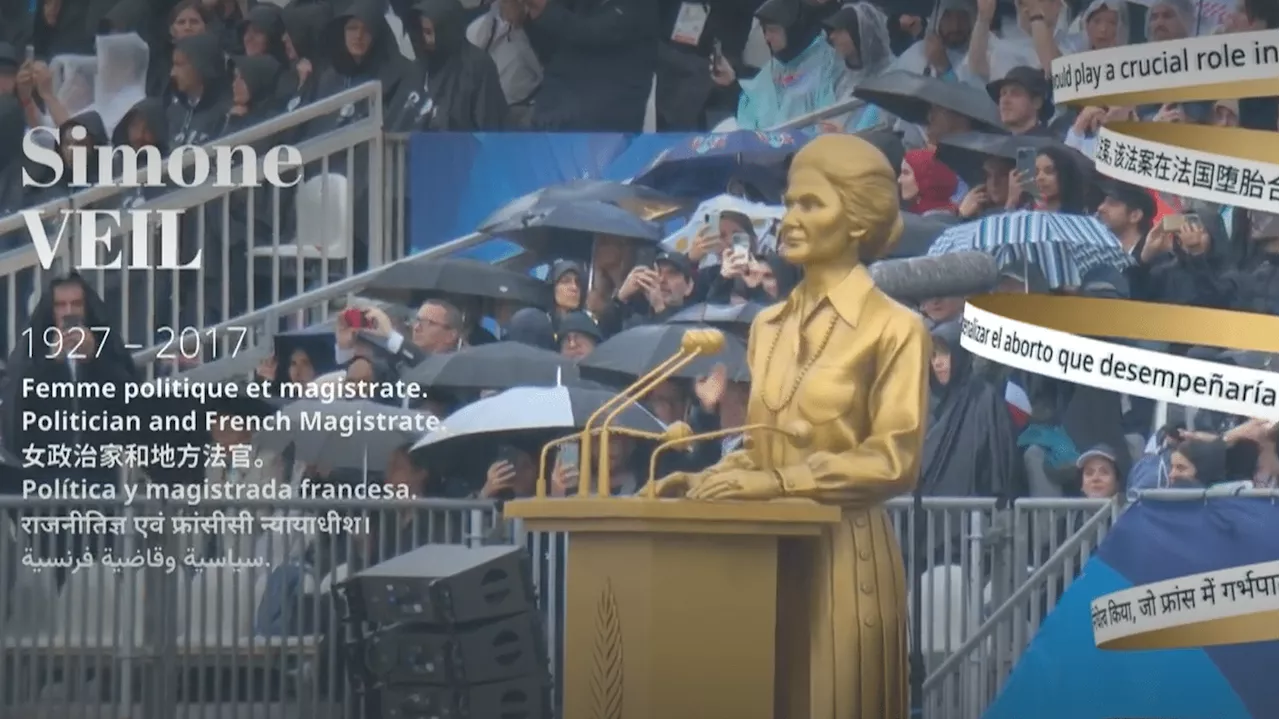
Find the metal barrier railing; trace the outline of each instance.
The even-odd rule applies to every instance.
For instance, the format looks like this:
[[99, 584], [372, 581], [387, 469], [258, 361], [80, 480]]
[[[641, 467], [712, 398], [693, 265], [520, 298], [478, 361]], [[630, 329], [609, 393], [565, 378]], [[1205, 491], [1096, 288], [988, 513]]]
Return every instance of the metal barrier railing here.
[[[304, 164], [295, 188], [263, 187], [244, 189], [214, 187], [212, 183], [169, 190], [157, 196], [140, 196], [135, 188], [93, 187], [31, 209], [53, 224], [49, 235], [55, 239], [63, 210], [97, 209], [182, 210], [183, 252], [204, 251], [203, 265], [198, 271], [146, 270], [114, 271], [92, 270], [83, 274], [104, 298], [112, 314], [106, 319], [144, 359], [184, 360], [182, 328], [190, 328], [188, 344], [202, 344], [205, 358], [230, 351], [226, 345], [213, 349], [209, 326], [232, 327], [237, 318], [353, 274], [360, 267], [376, 267], [404, 255], [406, 220], [385, 213], [404, 210], [405, 196], [405, 141], [384, 139], [380, 84], [367, 83], [220, 139], [205, 147], [212, 157], [214, 147], [291, 144], [298, 149]], [[5, 325], [0, 335], [11, 352], [41, 289], [49, 279], [27, 234], [23, 215], [0, 217], [0, 237], [18, 246], [0, 256], [0, 299]], [[79, 253], [78, 225], [68, 222], [67, 235], [57, 248], [54, 274], [68, 271]], [[337, 129], [300, 138], [308, 123], [340, 114], [346, 118]], [[185, 155], [187, 167], [194, 162], [195, 153]], [[365, 112], [345, 112], [363, 104]], [[231, 174], [242, 177], [241, 165]]]
[[[422, 544], [524, 543], [531, 551], [554, 667], [559, 667], [563, 626], [563, 558], [569, 544], [564, 536], [525, 533], [502, 521], [494, 504], [482, 501], [410, 500], [357, 500], [203, 501], [193, 506], [176, 497], [74, 502], [0, 497], [0, 719], [14, 719], [46, 711], [52, 716], [128, 716], [171, 719], [213, 704], [242, 708], [256, 716], [296, 715], [363, 716], [345, 693], [345, 660], [339, 650], [343, 635], [327, 590], [350, 573]], [[901, 498], [888, 504], [904, 548], [909, 577], [921, 576], [923, 646], [930, 675], [925, 685], [931, 719], [976, 719], [1033, 633], [1038, 618], [1079, 570], [1117, 511], [1112, 503], [1081, 500], [1023, 500], [1006, 509], [987, 499]], [[229, 531], [225, 520], [181, 534], [171, 530], [187, 517], [253, 518], [253, 532]], [[297, 517], [295, 529], [317, 517], [330, 524], [307, 533], [281, 531], [288, 522], [261, 524], [262, 517]], [[52, 533], [41, 517], [79, 517], [82, 523]], [[1036, 532], [1046, 525], [1063, 526], [1063, 532]], [[162, 515], [168, 532], [157, 532]]]
[[[1033, 634], [1025, 630], [1026, 612], [1015, 612], [1012, 607], [1025, 608], [1030, 595], [1027, 589], [1050, 577], [1063, 577], [1059, 593], [1079, 572], [1109, 528], [1119, 505], [1108, 500], [1026, 499], [1018, 502], [1006, 530], [994, 538], [999, 545], [1012, 546], [1015, 559], [1007, 568], [1014, 577], [1010, 584], [1016, 588], [1002, 599], [992, 594], [984, 607], [984, 621], [970, 630], [961, 644], [952, 648], [939, 664], [932, 666], [924, 682], [924, 716], [928, 719], [978, 719], [995, 695]], [[1042, 564], [1031, 567], [1017, 563], [1029, 556], [1025, 540], [1028, 530], [1035, 532], [1036, 557], [1047, 554]], [[1047, 533], [1049, 544], [1041, 544], [1037, 539], [1047, 536], [1033, 529], [1042, 528], [1046, 521], [1055, 527], [1073, 527], [1072, 531]], [[1053, 605], [1058, 595], [1054, 594], [1047, 605], [1033, 609], [1036, 624]], [[1033, 569], [1031, 576], [1020, 583], [1019, 579]]]

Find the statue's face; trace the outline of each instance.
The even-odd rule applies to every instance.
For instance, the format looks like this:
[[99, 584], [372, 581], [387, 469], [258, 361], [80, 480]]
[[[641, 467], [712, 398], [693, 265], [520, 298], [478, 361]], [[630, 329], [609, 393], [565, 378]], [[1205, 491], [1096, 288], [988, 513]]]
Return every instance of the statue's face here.
[[823, 262], [843, 256], [847, 251], [850, 236], [839, 193], [822, 173], [813, 168], [793, 166], [784, 200], [786, 211], [782, 221], [778, 251], [788, 263], [800, 265]]

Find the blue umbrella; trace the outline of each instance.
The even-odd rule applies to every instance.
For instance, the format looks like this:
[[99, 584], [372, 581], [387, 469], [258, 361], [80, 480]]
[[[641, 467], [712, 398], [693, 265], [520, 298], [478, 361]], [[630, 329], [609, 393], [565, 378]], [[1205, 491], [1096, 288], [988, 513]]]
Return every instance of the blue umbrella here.
[[1052, 289], [1082, 286], [1084, 277], [1097, 268], [1107, 266], [1123, 271], [1133, 260], [1114, 235], [1093, 216], [1069, 215], [1050, 212], [1021, 210], [988, 216], [978, 220], [949, 228], [941, 234], [929, 249], [929, 255], [934, 256], [963, 251], [982, 251], [994, 256], [1002, 268], [1017, 264], [1031, 265], [1039, 269]]
[[723, 193], [731, 181], [746, 166], [763, 166], [774, 169], [781, 176], [784, 161], [816, 135], [810, 132], [790, 131], [771, 132], [739, 130], [730, 132], [695, 136], [661, 153], [649, 166], [633, 179], [633, 183], [650, 187], [678, 196], [703, 196]]

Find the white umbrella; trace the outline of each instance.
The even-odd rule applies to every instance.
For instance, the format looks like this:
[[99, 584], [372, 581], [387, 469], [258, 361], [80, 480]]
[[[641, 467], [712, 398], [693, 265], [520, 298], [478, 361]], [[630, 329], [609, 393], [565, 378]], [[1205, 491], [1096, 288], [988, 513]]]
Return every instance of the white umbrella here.
[[[756, 203], [728, 194], [724, 194], [706, 200], [697, 207], [687, 224], [664, 239], [661, 245], [668, 251], [687, 253], [698, 235], [708, 224], [708, 217], [714, 219], [724, 212], [737, 212], [751, 219], [757, 239], [757, 249], [762, 252], [776, 251], [776, 229], [786, 211], [782, 206]], [[720, 258], [710, 255], [702, 260], [702, 266], [718, 264]]]
[[[616, 396], [613, 391], [590, 388], [558, 386], [554, 387], [516, 387], [465, 406], [442, 420], [439, 427], [414, 444], [413, 451], [439, 446], [444, 443], [466, 438], [545, 431], [571, 431], [582, 427], [588, 418], [606, 402]], [[639, 405], [632, 405], [623, 411], [611, 426], [657, 434], [665, 430], [663, 423]]]

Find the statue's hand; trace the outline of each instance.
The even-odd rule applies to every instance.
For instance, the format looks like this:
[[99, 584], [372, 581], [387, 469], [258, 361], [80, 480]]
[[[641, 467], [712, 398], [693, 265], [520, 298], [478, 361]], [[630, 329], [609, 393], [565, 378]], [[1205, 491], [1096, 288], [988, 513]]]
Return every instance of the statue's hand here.
[[695, 486], [690, 488], [687, 494], [688, 498], [698, 500], [728, 500], [733, 499], [768, 500], [782, 496], [783, 491], [775, 474], [767, 471], [757, 470], [735, 469], [717, 473], [709, 476]]
[[685, 472], [673, 472], [665, 477], [655, 480], [639, 489], [634, 496], [647, 497], [650, 490], [651, 483], [657, 497], [681, 497], [686, 495], [689, 491], [700, 483], [702, 475]]

